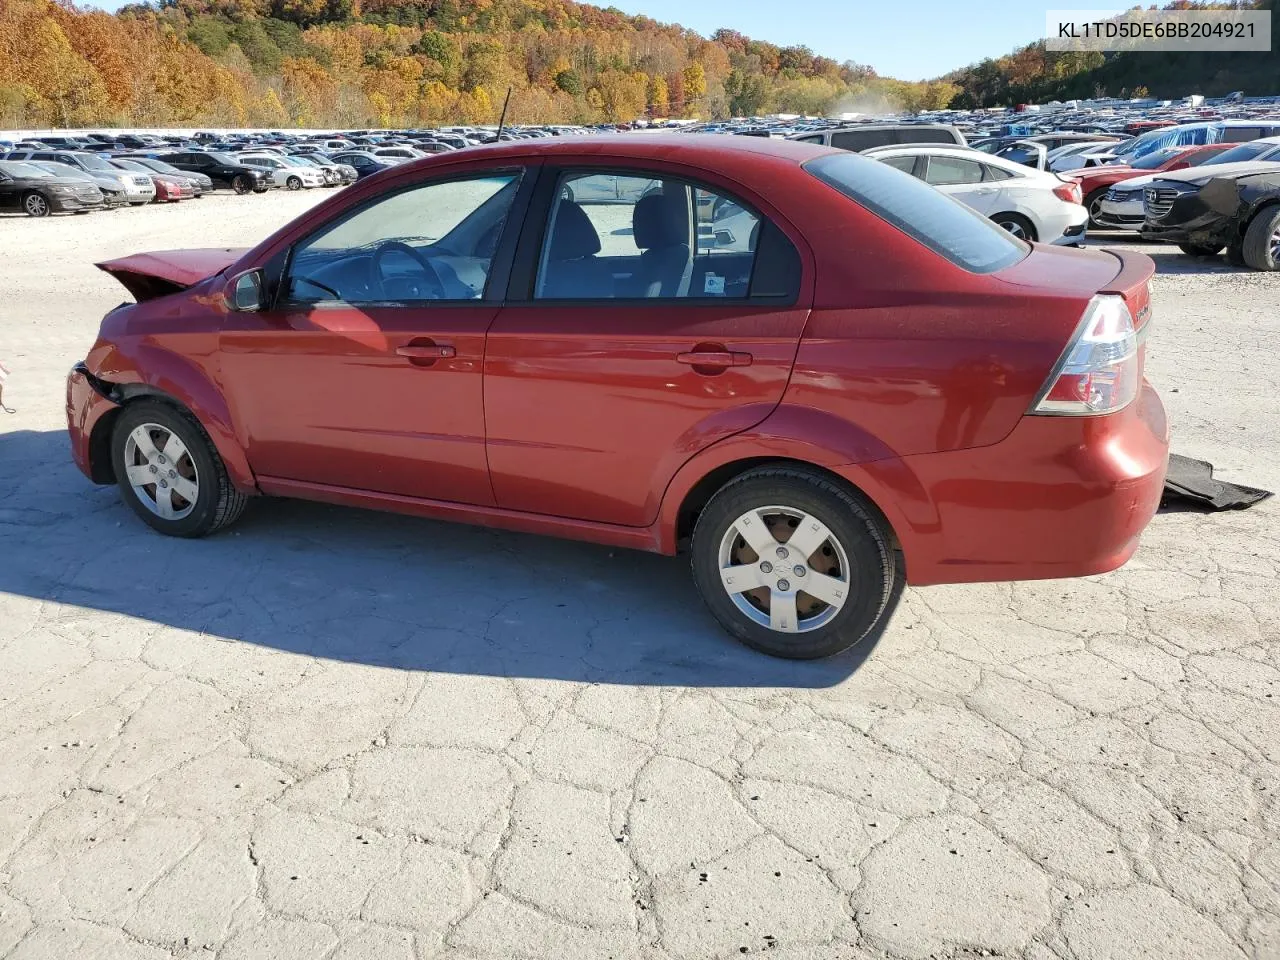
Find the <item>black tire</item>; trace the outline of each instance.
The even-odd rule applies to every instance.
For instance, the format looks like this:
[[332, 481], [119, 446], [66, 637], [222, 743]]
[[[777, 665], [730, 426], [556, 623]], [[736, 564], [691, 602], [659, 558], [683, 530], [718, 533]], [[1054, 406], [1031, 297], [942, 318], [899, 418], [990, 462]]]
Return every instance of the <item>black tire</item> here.
[[[890, 614], [896, 576], [896, 557], [888, 533], [875, 510], [861, 498], [831, 480], [800, 468], [777, 466], [752, 470], [727, 483], [713, 496], [699, 516], [692, 540], [692, 567], [694, 579], [705, 603], [726, 631], [753, 649], [775, 656], [792, 659], [814, 659], [834, 655], [860, 642]], [[749, 614], [740, 608], [723, 585], [721, 575], [721, 548], [738, 520], [749, 511], [770, 506], [785, 507], [822, 522], [848, 561], [848, 570], [833, 570], [833, 575], [848, 582], [848, 594], [842, 606], [832, 612], [821, 606], [808, 616], [798, 610], [799, 632], [781, 632], [752, 617], [769, 617], [746, 592], [738, 596], [756, 612]], [[803, 560], [807, 569], [822, 554], [839, 559], [828, 539]], [[798, 603], [814, 606], [817, 602], [802, 591], [799, 578], [792, 591]], [[750, 551], [756, 559], [743, 561], [755, 573], [760, 554]], [[803, 629], [806, 619], [819, 621], [810, 629]], [[745, 546], [745, 541], [738, 537], [736, 550]], [[795, 558], [780, 561], [791, 565]]]
[[295, 176], [289, 176], [286, 181], [286, 188], [293, 191], [301, 190], [303, 186], [301, 179]]
[[1088, 226], [1093, 229], [1105, 229], [1105, 226], [1101, 224], [1094, 218], [1099, 211], [1100, 204], [1110, 187], [1101, 187], [1091, 192], [1084, 199], [1083, 204], [1086, 208], [1089, 214]]
[[231, 183], [232, 190], [238, 195], [245, 195], [253, 191], [254, 187], [252, 179], [248, 175], [242, 174], [234, 177]]
[[[166, 402], [155, 400], [140, 400], [125, 406], [114, 425], [111, 444], [112, 467], [123, 499], [144, 522], [163, 534], [187, 538], [203, 537], [233, 523], [244, 510], [249, 498], [232, 485], [219, 455], [201, 424], [190, 413]], [[197, 481], [197, 490], [189, 511], [179, 518], [165, 519], [145, 504], [129, 480], [126, 453], [129, 438], [135, 429], [146, 424], [157, 425], [177, 437], [185, 447]]]
[[1013, 213], [994, 214], [991, 218], [993, 222], [1012, 233], [1020, 236], [1024, 239], [1033, 242], [1038, 240], [1037, 232], [1031, 222], [1019, 214]]
[[1242, 259], [1247, 266], [1255, 270], [1264, 271], [1274, 271], [1280, 268], [1280, 204], [1262, 209], [1253, 219], [1246, 230], [1242, 250]]
[[1220, 246], [1184, 243], [1178, 245], [1180, 250], [1185, 254], [1189, 256], [1205, 258], [1217, 256], [1223, 248]]
[[32, 190], [23, 195], [21, 201], [22, 209], [28, 216], [38, 218], [46, 217], [50, 215], [52, 207], [48, 199], [38, 191]]

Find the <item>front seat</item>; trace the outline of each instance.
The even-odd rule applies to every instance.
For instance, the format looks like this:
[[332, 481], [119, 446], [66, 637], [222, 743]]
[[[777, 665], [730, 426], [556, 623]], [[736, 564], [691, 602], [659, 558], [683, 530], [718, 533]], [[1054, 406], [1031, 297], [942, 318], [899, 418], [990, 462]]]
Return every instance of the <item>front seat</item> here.
[[690, 226], [688, 202], [684, 191], [678, 190], [671, 194], [655, 193], [644, 196], [636, 203], [633, 213], [633, 242], [642, 252], [638, 269], [631, 280], [628, 292], [631, 297], [646, 298], [687, 296], [694, 266], [690, 243]]
[[538, 287], [538, 297], [545, 299], [589, 299], [610, 297], [612, 293], [605, 281], [604, 266], [595, 256], [601, 249], [601, 242], [598, 234], [585, 211], [574, 201], [561, 200], [555, 210], [541, 282]]

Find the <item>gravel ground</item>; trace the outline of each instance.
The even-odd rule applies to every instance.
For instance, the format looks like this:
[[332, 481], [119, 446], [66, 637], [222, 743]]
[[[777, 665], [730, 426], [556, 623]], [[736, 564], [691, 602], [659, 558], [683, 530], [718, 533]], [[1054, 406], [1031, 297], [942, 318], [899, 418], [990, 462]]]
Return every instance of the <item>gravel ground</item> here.
[[[310, 193], [231, 197], [78, 218], [0, 219], [0, 355], [12, 371], [0, 441], [0, 953], [10, 958], [164, 958], [698, 960], [763, 953], [780, 960], [999, 956], [1041, 960], [1280, 958], [1280, 549], [1275, 500], [1238, 514], [1162, 513], [1125, 570], [1086, 580], [911, 590], [875, 651], [810, 665], [771, 661], [729, 643], [701, 609], [682, 561], [302, 503], [261, 503], [231, 534], [193, 543], [153, 535], [106, 489], [91, 487], [71, 465], [64, 434], [62, 380], [122, 291], [91, 262], [143, 249], [249, 243], [319, 199]], [[1280, 279], [1194, 262], [1164, 248], [1148, 248], [1160, 263], [1148, 373], [1165, 395], [1178, 452], [1212, 460], [1225, 478], [1280, 490]]]

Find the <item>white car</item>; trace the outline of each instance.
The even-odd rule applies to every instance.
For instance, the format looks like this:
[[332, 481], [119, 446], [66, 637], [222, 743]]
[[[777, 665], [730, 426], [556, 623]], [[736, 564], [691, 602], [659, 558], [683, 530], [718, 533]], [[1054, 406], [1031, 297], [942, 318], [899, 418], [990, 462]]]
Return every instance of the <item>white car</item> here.
[[865, 151], [866, 155], [911, 174], [959, 200], [1016, 235], [1029, 240], [1057, 244], [1079, 244], [1085, 237], [1088, 213], [1082, 205], [1079, 185], [1056, 175], [970, 149], [926, 145], [881, 148]]
[[299, 190], [305, 188], [322, 187], [326, 184], [323, 172], [318, 168], [295, 162], [292, 157], [285, 157], [266, 154], [242, 154], [238, 157], [243, 163], [270, 171], [271, 177], [270, 183], [274, 187], [283, 187], [290, 190]]

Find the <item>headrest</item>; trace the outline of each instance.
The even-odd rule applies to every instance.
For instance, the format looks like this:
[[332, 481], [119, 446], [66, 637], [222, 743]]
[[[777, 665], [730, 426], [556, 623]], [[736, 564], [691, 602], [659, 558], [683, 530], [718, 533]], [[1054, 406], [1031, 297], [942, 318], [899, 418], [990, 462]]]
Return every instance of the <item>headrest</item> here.
[[600, 238], [585, 211], [575, 202], [563, 200], [557, 205], [548, 254], [549, 259], [555, 261], [574, 260], [594, 255], [601, 250]]
[[641, 198], [636, 204], [633, 211], [633, 241], [639, 249], [655, 249], [689, 243], [688, 215], [685, 197], [681, 191], [669, 196], [663, 193], [652, 193]]

